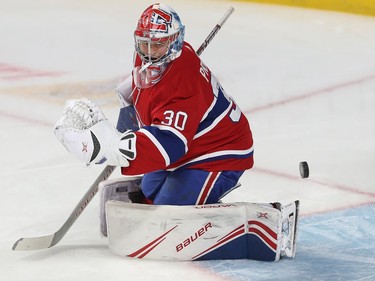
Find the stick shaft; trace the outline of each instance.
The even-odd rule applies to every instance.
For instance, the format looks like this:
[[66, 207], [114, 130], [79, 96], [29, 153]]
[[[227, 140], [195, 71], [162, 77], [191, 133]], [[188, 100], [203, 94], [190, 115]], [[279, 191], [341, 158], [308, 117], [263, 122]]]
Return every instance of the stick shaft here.
[[16, 251], [29, 250], [36, 250], [49, 248], [57, 244], [65, 235], [93, 198], [98, 191], [98, 186], [100, 182], [106, 180], [112, 174], [116, 167], [114, 166], [106, 166], [73, 210], [68, 218], [58, 231], [49, 235], [37, 237], [25, 238], [21, 238], [16, 241], [12, 248], [12, 249]]
[[217, 33], [221, 28], [230, 16], [234, 11], [234, 7], [230, 7], [226, 12], [220, 21], [216, 25], [210, 33], [206, 38], [197, 51], [198, 56], [200, 56], [214, 37], [215, 37]]

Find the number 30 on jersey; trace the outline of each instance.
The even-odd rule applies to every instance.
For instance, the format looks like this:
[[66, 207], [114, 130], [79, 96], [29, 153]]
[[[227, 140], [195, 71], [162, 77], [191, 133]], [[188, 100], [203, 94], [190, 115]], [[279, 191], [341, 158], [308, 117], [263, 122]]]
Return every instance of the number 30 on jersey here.
[[175, 112], [171, 110], [168, 110], [164, 112], [164, 119], [161, 123], [164, 125], [168, 126], [172, 126], [181, 131], [183, 131], [185, 128], [186, 123], [188, 115], [185, 112], [179, 111], [176, 113]]

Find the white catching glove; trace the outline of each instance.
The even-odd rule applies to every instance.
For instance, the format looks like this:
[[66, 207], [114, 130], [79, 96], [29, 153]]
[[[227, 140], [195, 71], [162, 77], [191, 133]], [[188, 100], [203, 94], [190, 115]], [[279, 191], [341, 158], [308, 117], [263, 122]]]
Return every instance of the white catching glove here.
[[129, 160], [134, 160], [136, 156], [136, 136], [133, 132], [129, 131], [122, 134], [118, 132], [115, 128], [106, 118], [98, 106], [90, 100], [85, 98], [77, 100], [71, 100], [67, 101], [62, 116], [56, 124], [54, 131], [56, 136], [69, 152], [78, 158], [82, 162], [87, 164], [94, 163], [100, 164], [106, 161], [107, 165], [121, 166], [125, 167], [129, 166]]

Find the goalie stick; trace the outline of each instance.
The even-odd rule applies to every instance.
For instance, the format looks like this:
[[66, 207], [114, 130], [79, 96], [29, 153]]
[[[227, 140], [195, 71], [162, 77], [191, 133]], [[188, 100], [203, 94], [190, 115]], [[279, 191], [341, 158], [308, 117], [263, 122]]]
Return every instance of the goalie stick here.
[[49, 248], [55, 245], [64, 237], [67, 232], [84, 210], [98, 191], [98, 187], [99, 183], [109, 178], [113, 171], [115, 170], [116, 166], [106, 166], [79, 202], [68, 218], [58, 231], [52, 234], [44, 236], [27, 238], [21, 238], [15, 242], [12, 249], [15, 251], [30, 250], [36, 250]]
[[[65, 235], [90, 202], [95, 195], [98, 191], [98, 186], [101, 181], [108, 179], [116, 167], [114, 166], [106, 166], [79, 202], [63, 225], [62, 225], [58, 231], [49, 235], [36, 237], [25, 238], [21, 238], [16, 241], [12, 248], [15, 251], [37, 250], [49, 248], [57, 244]], [[211, 41], [224, 24], [229, 17], [234, 11], [234, 7], [230, 7], [219, 22], [216, 25], [196, 52], [199, 57]]]
[[214, 37], [224, 24], [226, 21], [234, 11], [234, 9], [233, 7], [229, 7], [227, 11], [222, 18], [216, 25], [210, 33], [206, 38], [197, 51], [197, 55], [200, 56], [202, 52], [203, 52]]

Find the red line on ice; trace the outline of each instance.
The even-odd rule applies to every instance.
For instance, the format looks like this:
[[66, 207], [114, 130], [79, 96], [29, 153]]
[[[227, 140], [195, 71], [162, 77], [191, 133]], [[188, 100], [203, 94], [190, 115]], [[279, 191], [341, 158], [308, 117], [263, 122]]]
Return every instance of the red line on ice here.
[[261, 168], [255, 167], [251, 170], [258, 172], [266, 174], [291, 180], [300, 181], [307, 181], [321, 185], [326, 187], [333, 188], [343, 191], [360, 195], [363, 195], [375, 198], [375, 193], [359, 190], [359, 189], [348, 186], [342, 184], [332, 183], [322, 181], [308, 178], [304, 179], [299, 178], [301, 177], [294, 176], [284, 173], [274, 171]]
[[45, 71], [36, 70], [29, 68], [21, 67], [9, 64], [4, 63], [0, 63], [0, 79], [5, 80], [18, 80], [30, 78], [35, 77], [48, 77], [59, 76], [64, 74], [63, 72], [59, 72]]
[[355, 85], [357, 85], [370, 80], [375, 79], [375, 75], [371, 75], [369, 76], [350, 81], [344, 82], [340, 84], [334, 85], [304, 94], [298, 96], [292, 97], [282, 100], [266, 104], [262, 106], [255, 107], [251, 109], [244, 111], [245, 114], [253, 114], [257, 112], [284, 105], [294, 102], [306, 99], [323, 94], [324, 94], [335, 91], [336, 90], [348, 87]]
[[26, 117], [13, 114], [8, 113], [6, 112], [0, 111], [0, 117], [3, 117], [26, 123], [38, 125], [50, 127], [54, 126], [53, 125], [53, 124], [40, 120], [38, 120]]

